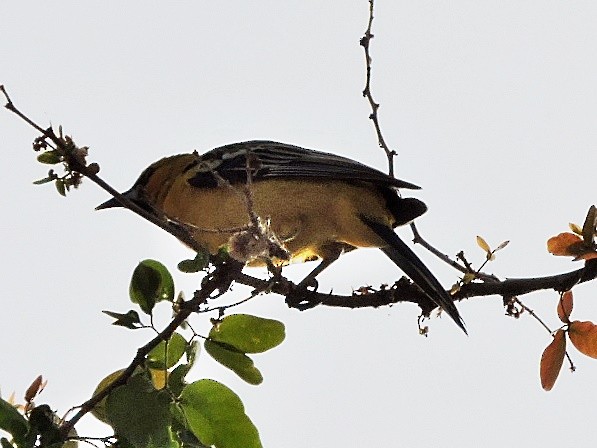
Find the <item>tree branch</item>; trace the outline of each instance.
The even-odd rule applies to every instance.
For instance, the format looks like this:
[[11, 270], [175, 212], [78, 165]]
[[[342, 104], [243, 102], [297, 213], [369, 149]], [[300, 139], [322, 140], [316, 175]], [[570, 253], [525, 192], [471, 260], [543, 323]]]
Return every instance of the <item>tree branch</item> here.
[[[511, 297], [524, 295], [536, 291], [550, 289], [559, 292], [567, 290], [578, 284], [597, 278], [597, 260], [589, 260], [583, 268], [561, 274], [543, 277], [510, 279], [479, 283], [475, 282], [463, 285], [453, 296], [455, 300], [492, 295]], [[376, 307], [405, 302], [416, 303], [426, 315], [437, 307], [422, 291], [404, 277], [390, 286], [383, 286], [377, 290], [370, 288], [362, 288], [356, 291], [351, 295], [341, 295], [316, 292], [307, 292], [302, 300], [315, 306], [319, 304], [332, 307], [353, 308]], [[274, 283], [247, 275], [243, 273], [239, 273], [236, 278], [236, 282], [261, 290], [268, 290], [287, 297], [296, 289], [296, 285], [283, 278]]]
[[372, 33], [372, 26], [374, 15], [374, 0], [369, 0], [369, 15], [367, 28], [363, 36], [360, 40], [360, 44], [364, 50], [366, 66], [366, 80], [364, 89], [362, 92], [363, 96], [368, 100], [371, 110], [369, 117], [372, 121], [377, 135], [379, 147], [383, 149], [386, 155], [388, 162], [389, 175], [394, 177], [394, 169], [393, 158], [397, 153], [393, 150], [389, 149], [382, 134], [378, 116], [378, 111], [380, 104], [375, 101], [372, 95], [371, 88], [372, 60], [370, 54], [370, 42], [374, 36]]

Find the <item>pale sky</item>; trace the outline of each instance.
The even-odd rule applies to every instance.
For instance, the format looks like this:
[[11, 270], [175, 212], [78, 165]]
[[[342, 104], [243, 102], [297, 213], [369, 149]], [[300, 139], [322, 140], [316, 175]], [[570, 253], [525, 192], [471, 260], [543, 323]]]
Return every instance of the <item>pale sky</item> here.
[[[363, 97], [364, 65], [359, 40], [366, 26], [368, 1], [254, 1], [214, 2], [4, 2], [0, 7], [0, 77], [17, 106], [43, 125], [62, 125], [78, 144], [90, 146], [90, 159], [101, 164], [101, 176], [118, 189], [127, 189], [147, 165], [163, 156], [252, 139], [270, 139], [341, 154], [386, 171]], [[477, 267], [485, 257], [474, 241], [480, 234], [492, 245], [512, 241], [485, 270], [502, 278], [549, 275], [581, 266], [546, 253], [546, 239], [583, 220], [589, 205], [596, 203], [594, 175], [597, 158], [597, 4], [590, 2], [503, 1], [401, 2], [378, 0], [372, 45], [374, 97], [381, 103], [380, 120], [388, 145], [397, 150], [396, 175], [424, 187], [412, 194], [426, 202], [430, 211], [417, 221], [419, 229], [437, 248], [453, 256], [462, 249]], [[504, 316], [500, 297], [475, 298], [458, 304], [470, 334], [466, 338], [448, 318], [431, 319], [428, 339], [417, 335], [418, 308], [407, 304], [363, 310], [317, 308], [303, 313], [288, 309], [280, 296], [259, 297], [236, 311], [284, 321], [288, 339], [274, 351], [253, 357], [265, 378], [263, 385], [251, 387], [203, 353], [188, 379], [215, 378], [239, 393], [267, 448], [392, 446], [471, 447], [594, 445], [597, 362], [569, 349], [578, 371], [571, 375], [565, 368], [551, 393], [540, 389], [539, 356], [552, 337], [526, 314], [518, 320]], [[30, 143], [37, 134], [7, 111], [0, 113], [1, 154], [5, 157], [2, 181], [4, 305], [0, 314], [0, 387], [4, 398], [14, 390], [20, 397], [35, 375], [42, 374], [49, 382], [38, 403], [48, 402], [60, 414], [87, 399], [103, 376], [126, 365], [152, 334], [113, 327], [101, 310], [128, 311], [128, 281], [137, 262], [148, 257], [158, 259], [172, 269], [190, 252], [170, 236], [124, 210], [93, 211], [108, 196], [89, 181], [64, 200], [51, 185], [36, 187], [30, 182], [45, 176], [48, 168], [37, 163]], [[320, 277], [320, 289], [347, 293], [356, 287], [394, 282], [402, 273], [378, 250], [360, 250], [344, 256]], [[573, 319], [597, 321], [597, 282], [576, 288]], [[559, 325], [555, 312], [558, 295], [547, 290], [520, 298], [554, 329]], [[448, 288], [459, 275], [418, 246], [414, 248]], [[108, 428], [89, 416], [77, 427], [81, 435], [108, 435]], [[190, 298], [199, 278], [175, 273], [175, 284]], [[290, 266], [284, 273], [298, 281], [312, 266]], [[204, 316], [193, 319], [198, 330], [208, 333]], [[237, 285], [230, 297], [246, 297], [248, 290]], [[165, 325], [170, 311], [164, 306], [157, 320]], [[409, 242], [409, 228], [398, 231]]]

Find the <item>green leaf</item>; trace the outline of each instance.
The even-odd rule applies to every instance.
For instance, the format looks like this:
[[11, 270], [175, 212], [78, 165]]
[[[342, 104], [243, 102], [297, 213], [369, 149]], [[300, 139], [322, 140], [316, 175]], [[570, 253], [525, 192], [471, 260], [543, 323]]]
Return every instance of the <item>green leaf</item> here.
[[189, 428], [203, 444], [209, 446], [213, 445], [217, 448], [262, 448], [257, 429], [245, 413], [243, 404], [238, 396], [231, 390], [219, 382], [207, 379], [203, 379], [186, 386], [181, 395], [180, 403], [187, 419]]
[[196, 340], [194, 340], [186, 345], [185, 351], [187, 362], [186, 364], [182, 364], [173, 369], [168, 377], [168, 387], [171, 393], [175, 396], [179, 396], [186, 383], [184, 380], [186, 376], [194, 364], [197, 354], [198, 348], [200, 347]]
[[174, 366], [185, 353], [187, 345], [186, 339], [178, 333], [174, 333], [168, 341], [162, 341], [153, 349], [149, 352], [147, 359], [148, 366], [153, 369], [168, 369]]
[[57, 179], [58, 177], [55, 173], [53, 169], [48, 170], [48, 175], [47, 177], [33, 182], [33, 184], [38, 185], [39, 185], [51, 182]]
[[174, 283], [171, 275], [165, 266], [158, 261], [149, 259], [141, 262], [134, 270], [130, 285], [129, 292], [130, 298], [133, 303], [137, 303], [146, 314], [151, 314], [153, 308], [158, 301], [166, 300], [173, 301], [174, 295]]
[[10, 433], [16, 444], [20, 447], [32, 447], [35, 440], [35, 434], [32, 435], [28, 434], [29, 430], [29, 425], [24, 416], [20, 414], [14, 406], [0, 398], [0, 429]]
[[209, 254], [206, 252], [197, 252], [194, 259], [189, 259], [183, 260], [179, 262], [177, 267], [181, 272], [188, 273], [195, 273], [204, 270], [209, 264]]
[[197, 341], [198, 340], [193, 340], [192, 342], [188, 344], [185, 353], [186, 353], [187, 363], [192, 367], [198, 355], [198, 353], [200, 346]]
[[47, 178], [40, 179], [36, 181], [33, 182], [34, 185], [40, 185], [45, 184], [51, 182], [55, 180], [55, 177], [45, 177]]
[[176, 396], [180, 395], [183, 389], [186, 384], [184, 379], [190, 370], [191, 366], [187, 364], [181, 364], [172, 370], [168, 376], [167, 380], [168, 388], [173, 395]]
[[61, 162], [61, 157], [56, 151], [52, 150], [48, 151], [46, 151], [42, 153], [37, 156], [37, 160], [41, 163], [48, 164], [56, 164]]
[[106, 414], [118, 437], [122, 437], [131, 443], [135, 448], [156, 447], [171, 448], [178, 447], [178, 443], [173, 438], [170, 428], [171, 420], [169, 408], [171, 399], [166, 391], [156, 391], [148, 377], [142, 373], [131, 377], [126, 385], [115, 388], [106, 400]]
[[142, 326], [139, 315], [136, 311], [130, 310], [125, 314], [109, 311], [103, 310], [102, 312], [107, 315], [117, 320], [111, 324], [125, 327], [131, 329], [136, 329]]
[[200, 442], [192, 432], [188, 430], [179, 431], [178, 435], [182, 443], [184, 448], [210, 448]]
[[55, 184], [55, 186], [58, 192], [61, 196], [66, 196], [66, 188], [65, 183], [63, 179], [56, 179]]
[[217, 361], [226, 367], [232, 370], [244, 380], [251, 384], [260, 384], [263, 380], [261, 373], [254, 365], [252, 360], [245, 353], [260, 353], [279, 345], [285, 338], [284, 325], [279, 321], [241, 314], [227, 316], [216, 324], [210, 332], [209, 339], [205, 341], [204, 348]]
[[235, 314], [227, 316], [215, 325], [211, 330], [209, 334], [209, 338], [215, 341], [221, 342], [234, 347], [239, 351], [243, 353], [261, 353], [277, 346], [285, 339], [285, 329], [284, 324], [276, 320], [262, 318], [255, 316], [243, 314]]
[[262, 383], [263, 377], [261, 373], [254, 365], [253, 361], [245, 354], [236, 350], [232, 347], [219, 342], [214, 341], [207, 339], [204, 344], [206, 352], [212, 356], [216, 361], [235, 372], [241, 378], [250, 384], [257, 385]]

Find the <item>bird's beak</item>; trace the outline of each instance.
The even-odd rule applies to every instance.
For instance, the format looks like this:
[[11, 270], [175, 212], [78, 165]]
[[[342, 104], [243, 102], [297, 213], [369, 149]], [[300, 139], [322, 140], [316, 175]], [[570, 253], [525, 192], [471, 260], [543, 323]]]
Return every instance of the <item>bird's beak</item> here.
[[99, 205], [94, 209], [97, 210], [101, 210], [109, 208], [120, 207], [122, 207], [122, 205], [116, 198], [112, 198], [107, 201]]
[[[112, 198], [96, 207], [95, 210], [101, 210], [111, 208], [119, 207], [123, 207], [119, 200], [114, 197], [112, 197]], [[130, 190], [123, 193], [122, 194], [124, 197], [130, 200], [134, 200], [136, 196], [133, 189]]]

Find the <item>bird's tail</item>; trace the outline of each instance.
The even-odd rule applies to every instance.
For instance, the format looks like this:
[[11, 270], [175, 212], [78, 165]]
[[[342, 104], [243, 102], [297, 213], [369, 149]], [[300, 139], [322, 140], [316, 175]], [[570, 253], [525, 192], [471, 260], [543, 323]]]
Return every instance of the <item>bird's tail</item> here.
[[422, 289], [433, 302], [446, 312], [467, 335], [467, 333], [464, 323], [451, 297], [446, 291], [435, 277], [417, 256], [398, 236], [394, 231], [385, 225], [366, 218], [362, 216], [362, 220], [388, 245], [380, 248], [415, 284]]

